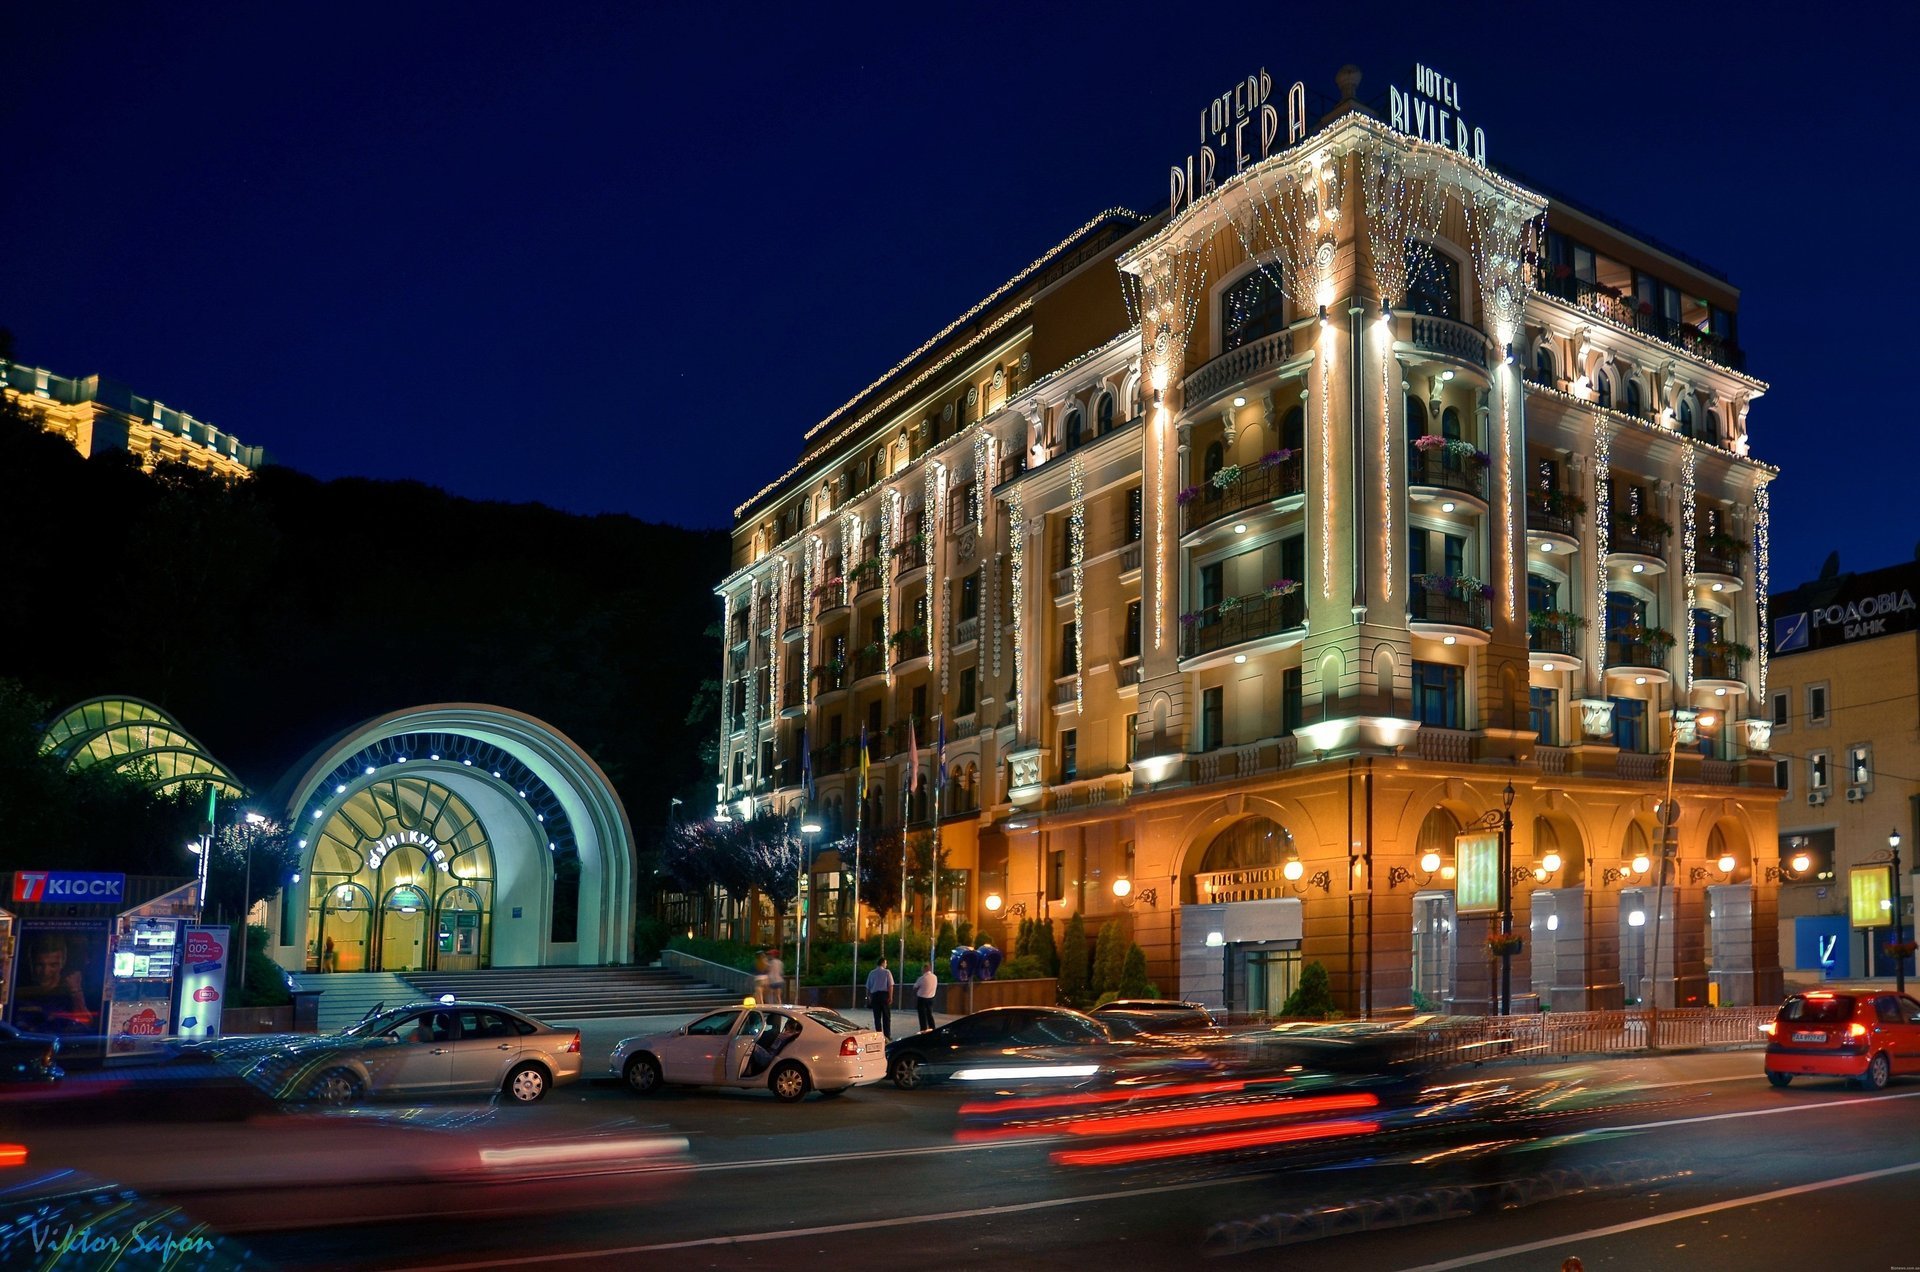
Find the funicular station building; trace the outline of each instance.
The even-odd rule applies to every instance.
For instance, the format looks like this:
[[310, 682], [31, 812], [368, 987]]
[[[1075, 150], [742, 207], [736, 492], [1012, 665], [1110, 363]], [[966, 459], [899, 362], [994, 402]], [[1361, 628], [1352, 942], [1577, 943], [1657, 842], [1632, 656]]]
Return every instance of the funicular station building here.
[[[857, 825], [938, 828], [948, 863], [940, 909], [1005, 943], [1019, 917], [1123, 922], [1164, 990], [1253, 1013], [1276, 1011], [1309, 959], [1326, 964], [1345, 1011], [1486, 1011], [1495, 1004], [1500, 901], [1512, 905], [1514, 1009], [1765, 1003], [1779, 995], [1777, 824], [1765, 698], [1769, 467], [1749, 454], [1749, 409], [1767, 387], [1746, 374], [1737, 341], [1738, 291], [1691, 259], [1487, 167], [1483, 131], [1460, 121], [1460, 88], [1424, 70], [1370, 109], [1348, 67], [1331, 110], [1306, 111], [1306, 91], [1253, 75], [1202, 111], [1202, 146], [1174, 167], [1166, 213], [1097, 215], [807, 432], [799, 461], [737, 508], [732, 572], [718, 588], [728, 613], [719, 797], [737, 811], [772, 805], [823, 826], [807, 899], [815, 936], [845, 934], [849, 886], [839, 850]], [[1665, 870], [1661, 813], [1670, 771], [1678, 813]], [[861, 738], [868, 749], [867, 807], [857, 808]]]

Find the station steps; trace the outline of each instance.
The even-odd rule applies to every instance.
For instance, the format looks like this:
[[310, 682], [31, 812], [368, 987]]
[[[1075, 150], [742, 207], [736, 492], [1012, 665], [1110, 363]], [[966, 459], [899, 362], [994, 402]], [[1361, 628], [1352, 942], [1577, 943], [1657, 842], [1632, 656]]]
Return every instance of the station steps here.
[[662, 967], [619, 966], [498, 968], [458, 972], [419, 972], [405, 974], [416, 998], [435, 998], [448, 993], [464, 999], [500, 1003], [542, 1020], [572, 1021], [658, 1015], [690, 1015], [737, 1003], [738, 996]]
[[357, 1023], [370, 1009], [382, 1003], [389, 1007], [396, 1007], [422, 998], [420, 991], [395, 974], [380, 972], [320, 973], [297, 972], [289, 974], [299, 989], [322, 991], [317, 1001], [319, 1033], [336, 1032]]

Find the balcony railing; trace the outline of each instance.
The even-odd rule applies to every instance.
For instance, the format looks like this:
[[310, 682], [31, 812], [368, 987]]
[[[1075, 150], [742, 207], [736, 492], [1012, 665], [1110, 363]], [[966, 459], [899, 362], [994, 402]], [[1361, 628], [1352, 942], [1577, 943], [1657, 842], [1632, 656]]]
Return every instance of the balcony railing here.
[[1486, 468], [1477, 459], [1463, 455], [1446, 447], [1423, 448], [1410, 446], [1408, 480], [1410, 485], [1459, 491], [1484, 500], [1486, 488]]
[[1668, 646], [1647, 640], [1609, 638], [1606, 643], [1606, 662], [1609, 667], [1622, 666], [1661, 669], [1665, 668]]
[[830, 664], [823, 664], [813, 668], [816, 694], [824, 694], [845, 689], [848, 683], [844, 665], [836, 667]]
[[796, 594], [783, 607], [783, 618], [782, 623], [783, 631], [792, 631], [803, 626], [806, 616], [806, 609], [802, 598]]
[[1741, 562], [1739, 556], [1729, 553], [1700, 550], [1696, 557], [1696, 572], [1701, 573], [1709, 573], [1741, 578]]
[[1699, 650], [1693, 654], [1693, 676], [1697, 679], [1736, 681], [1742, 680], [1743, 663], [1741, 658], [1734, 653]]
[[979, 719], [977, 711], [969, 711], [956, 717], [949, 732], [949, 741], [959, 741], [975, 737], [979, 729]]
[[1073, 677], [1055, 682], [1052, 694], [1053, 704], [1057, 706], [1070, 705], [1075, 701], [1076, 683]]
[[[1182, 507], [1182, 532], [1201, 528], [1253, 507], [1303, 493], [1303, 457], [1300, 451], [1274, 452], [1288, 456], [1270, 463], [1263, 461], [1241, 469], [1236, 480], [1221, 489], [1210, 479], [1197, 486]], [[1138, 565], [1138, 546], [1134, 545], [1134, 564]]]
[[928, 656], [928, 639], [924, 630], [897, 633], [894, 641], [890, 642], [894, 651], [894, 659], [896, 663], [904, 663], [914, 659]]
[[1409, 593], [1409, 615], [1413, 621], [1492, 631], [1491, 600], [1479, 595], [1457, 595], [1445, 590], [1429, 590], [1416, 575]]
[[1411, 326], [1412, 342], [1416, 347], [1459, 359], [1484, 369], [1487, 365], [1487, 339], [1481, 332], [1466, 324], [1444, 317], [1425, 315], [1414, 315]]
[[1191, 404], [1203, 403], [1232, 386], [1277, 368], [1292, 356], [1292, 332], [1283, 331], [1244, 344], [1213, 359], [1184, 381], [1182, 401]]
[[917, 536], [902, 543], [895, 549], [896, 561], [896, 575], [903, 576], [927, 564], [927, 549], [925, 539]]
[[865, 557], [855, 569], [850, 579], [853, 595], [857, 596], [862, 595], [878, 587], [886, 577], [885, 560], [877, 555]]
[[1025, 472], [1027, 463], [1026, 453], [1022, 451], [1004, 457], [999, 466], [998, 484], [1003, 484], [1017, 478]]
[[1529, 631], [1529, 649], [1534, 652], [1573, 657], [1580, 656], [1580, 633], [1571, 627], [1554, 625], [1550, 626], [1531, 627]]
[[1123, 573], [1141, 569], [1142, 553], [1142, 544], [1136, 540], [1121, 548], [1119, 560], [1119, 569]]
[[812, 751], [812, 767], [815, 777], [830, 776], [844, 771], [847, 766], [848, 747], [844, 744], [830, 744]]
[[955, 643], [960, 646], [977, 640], [979, 634], [980, 620], [979, 615], [962, 619], [957, 622], [955, 632]]
[[799, 709], [804, 703], [803, 686], [797, 678], [790, 677], [782, 684], [782, 710]]
[[1192, 658], [1304, 626], [1306, 613], [1304, 588], [1296, 590], [1276, 596], [1261, 594], [1231, 604], [1210, 606], [1191, 616], [1182, 616], [1181, 657]]
[[1544, 492], [1534, 491], [1527, 495], [1527, 526], [1529, 530], [1556, 534], [1570, 538], [1577, 538], [1579, 533], [1578, 508], [1572, 497], [1557, 491]]
[[1669, 319], [1649, 309], [1643, 309], [1612, 289], [1542, 265], [1536, 270], [1536, 287], [1541, 292], [1594, 314], [1617, 326], [1652, 336], [1701, 357], [1736, 370], [1745, 370], [1744, 353], [1736, 345], [1684, 322]]
[[863, 648], [855, 653], [853, 663], [855, 681], [885, 674], [887, 667], [885, 651], [877, 648]]
[[1609, 551], [1627, 553], [1664, 559], [1666, 554], [1666, 538], [1632, 522], [1614, 522], [1609, 531]]

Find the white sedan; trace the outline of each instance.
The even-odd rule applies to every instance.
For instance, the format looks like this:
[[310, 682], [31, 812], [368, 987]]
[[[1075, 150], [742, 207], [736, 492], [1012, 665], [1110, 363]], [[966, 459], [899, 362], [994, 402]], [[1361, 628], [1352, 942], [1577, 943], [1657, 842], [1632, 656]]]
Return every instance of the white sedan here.
[[713, 1012], [671, 1032], [622, 1039], [612, 1051], [611, 1067], [636, 1095], [652, 1094], [666, 1084], [747, 1088], [766, 1086], [781, 1101], [798, 1101], [811, 1089], [833, 1097], [850, 1087], [878, 1083], [886, 1076], [885, 1039], [878, 1031], [865, 1029], [828, 1008], [741, 1005]]

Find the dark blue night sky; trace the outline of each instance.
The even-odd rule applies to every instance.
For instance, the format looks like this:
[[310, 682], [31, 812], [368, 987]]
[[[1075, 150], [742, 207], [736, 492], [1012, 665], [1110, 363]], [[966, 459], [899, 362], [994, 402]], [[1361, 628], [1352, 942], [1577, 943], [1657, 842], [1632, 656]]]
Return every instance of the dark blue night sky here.
[[1364, 23], [1338, 5], [885, 6], [881, 8], [559, 4], [40, 6], [8, 16], [0, 117], [6, 156], [0, 313], [22, 360], [68, 375], [100, 373], [195, 414], [312, 474], [418, 478], [469, 495], [710, 526], [795, 459], [802, 432], [941, 325], [1103, 207], [1164, 207], [1167, 166], [1191, 150], [1200, 106], [1258, 66], [1328, 95], [1343, 61], [1361, 65], [1369, 98], [1425, 60], [1460, 81], [1462, 112], [1487, 129], [1491, 159], [1715, 265], [1744, 290], [1740, 329], [1752, 372], [1776, 386], [1752, 413], [1755, 454], [1786, 469], [1775, 489], [1775, 586], [1807, 578], [1834, 547], [1854, 570], [1905, 559], [1915, 550], [1908, 403], [1893, 372], [1917, 280], [1906, 213], [1914, 197], [1911, 77], [1898, 9], [1748, 7], [1725, 19], [1683, 6], [1366, 6]]

